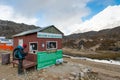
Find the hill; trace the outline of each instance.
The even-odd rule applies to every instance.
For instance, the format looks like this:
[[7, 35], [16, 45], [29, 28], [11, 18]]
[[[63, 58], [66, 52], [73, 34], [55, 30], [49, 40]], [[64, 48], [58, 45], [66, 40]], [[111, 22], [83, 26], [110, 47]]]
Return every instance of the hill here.
[[76, 48], [80, 49], [82, 44], [84, 47], [84, 48], [90, 49], [93, 48], [98, 48], [100, 50], [113, 50], [117, 51], [120, 50], [120, 34], [119, 36], [120, 32], [120, 26], [110, 29], [106, 29], [98, 31], [91, 31], [83, 33], [74, 34], [68, 35], [70, 36], [65, 36], [63, 42], [63, 46], [65, 47]]
[[22, 23], [17, 23], [10, 21], [8, 21], [0, 20], [0, 36], [5, 36], [7, 38], [12, 38], [12, 35], [14, 35], [21, 32], [33, 29], [38, 28], [38, 26], [30, 25], [29, 25]]
[[120, 32], [120, 26], [110, 29], [106, 29], [98, 31], [91, 31], [83, 33], [73, 34], [67, 36], [66, 35], [64, 39], [79, 39], [83, 38], [88, 39], [95, 39], [93, 38], [98, 39], [102, 38], [107, 39], [114, 39], [112, 38], [119, 40], [120, 38], [120, 34], [119, 36]]

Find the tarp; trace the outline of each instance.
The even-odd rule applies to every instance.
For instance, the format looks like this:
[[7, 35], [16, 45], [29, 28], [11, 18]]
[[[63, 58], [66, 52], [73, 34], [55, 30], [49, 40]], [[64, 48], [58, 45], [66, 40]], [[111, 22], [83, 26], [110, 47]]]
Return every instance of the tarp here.
[[13, 45], [9, 45], [5, 43], [0, 43], [0, 49], [3, 50], [8, 50], [12, 51], [13, 49]]

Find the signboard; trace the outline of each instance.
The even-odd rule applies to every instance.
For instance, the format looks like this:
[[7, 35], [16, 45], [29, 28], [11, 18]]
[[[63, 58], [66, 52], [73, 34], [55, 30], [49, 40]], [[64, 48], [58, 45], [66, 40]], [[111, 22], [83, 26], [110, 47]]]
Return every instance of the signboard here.
[[61, 34], [57, 34], [49, 33], [38, 32], [37, 35], [38, 38], [62, 38], [62, 35]]

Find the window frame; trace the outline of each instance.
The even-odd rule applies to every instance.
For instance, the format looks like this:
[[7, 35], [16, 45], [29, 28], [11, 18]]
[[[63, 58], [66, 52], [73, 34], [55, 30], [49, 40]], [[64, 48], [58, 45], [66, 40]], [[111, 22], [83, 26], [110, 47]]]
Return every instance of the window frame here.
[[[29, 51], [31, 52], [36, 51], [34, 52], [38, 51], [38, 42], [33, 42], [29, 42]], [[30, 48], [30, 44], [32, 43], [37, 43], [37, 50], [31, 50]]]
[[[58, 42], [57, 41], [46, 41], [46, 50], [49, 50], [57, 49], [58, 47]], [[50, 48], [48, 49], [47, 47], [47, 43], [49, 42], [55, 42], [56, 44], [56, 48]]]

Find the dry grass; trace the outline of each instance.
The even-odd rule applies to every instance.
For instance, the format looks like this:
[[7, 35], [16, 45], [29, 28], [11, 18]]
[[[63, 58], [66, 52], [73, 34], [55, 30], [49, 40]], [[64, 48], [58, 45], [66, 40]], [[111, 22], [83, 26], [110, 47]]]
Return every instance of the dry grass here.
[[88, 57], [94, 59], [109, 59], [107, 60], [111, 59], [115, 60], [116, 59], [119, 57], [120, 57], [120, 54], [112, 53], [99, 53], [97, 54], [93, 54], [83, 55], [84, 57]]
[[75, 49], [63, 48], [63, 53], [68, 55], [80, 57], [86, 57], [94, 59], [105, 59], [109, 60], [110, 59], [114, 59], [114, 60], [118, 58], [120, 58], [120, 52], [104, 51], [98, 51], [96, 52], [84, 50], [82, 51]]

